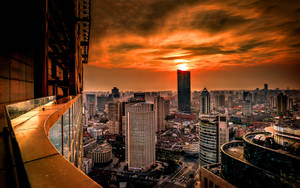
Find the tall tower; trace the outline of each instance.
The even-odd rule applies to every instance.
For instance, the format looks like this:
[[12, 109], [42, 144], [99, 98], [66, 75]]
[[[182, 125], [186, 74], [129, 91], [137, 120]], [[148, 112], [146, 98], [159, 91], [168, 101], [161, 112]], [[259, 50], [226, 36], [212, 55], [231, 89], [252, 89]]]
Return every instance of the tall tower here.
[[204, 88], [201, 94], [200, 99], [200, 113], [203, 114], [209, 114], [210, 112], [210, 95], [206, 88]]
[[154, 104], [155, 120], [155, 132], [159, 132], [163, 130], [165, 130], [165, 109], [165, 101], [162, 97], [158, 96], [157, 95], [154, 99]]
[[178, 109], [180, 112], [189, 113], [191, 112], [191, 95], [190, 76], [190, 71], [177, 70], [177, 74], [178, 90]]
[[250, 92], [246, 91], [244, 91], [243, 94], [242, 108], [242, 112], [244, 116], [251, 116], [252, 112], [252, 94]]
[[126, 156], [126, 162], [127, 160], [129, 170], [143, 170], [147, 169], [155, 163], [155, 130], [154, 117], [153, 104], [150, 104], [141, 102], [134, 104], [126, 104], [125, 110], [126, 112], [126, 116], [125, 127], [126, 125], [125, 134]]
[[277, 113], [280, 115], [285, 115], [287, 113], [288, 101], [288, 96], [283, 94], [284, 93], [280, 93], [277, 97]]
[[227, 124], [227, 120], [226, 116], [220, 115], [222, 116], [213, 116], [209, 115], [211, 116], [207, 116], [207, 118], [203, 118], [200, 123], [200, 129], [199, 133], [200, 143], [199, 141], [200, 149], [199, 157], [200, 161], [200, 165], [204, 165], [208, 164], [219, 163], [221, 160], [220, 149], [223, 144], [229, 141], [229, 132]]

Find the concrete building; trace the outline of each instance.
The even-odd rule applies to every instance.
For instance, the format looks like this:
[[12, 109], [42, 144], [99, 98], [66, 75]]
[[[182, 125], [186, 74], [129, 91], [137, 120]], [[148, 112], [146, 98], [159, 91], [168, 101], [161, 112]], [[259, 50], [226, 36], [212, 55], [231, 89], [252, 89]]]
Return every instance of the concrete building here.
[[243, 94], [242, 108], [242, 112], [244, 116], [251, 116], [252, 112], [252, 94], [250, 92], [246, 91], [244, 91]]
[[178, 107], [178, 111], [181, 112], [186, 113], [190, 113], [191, 111], [191, 90], [190, 75], [190, 71], [177, 70], [177, 83]]
[[202, 119], [200, 123], [200, 128], [199, 132], [200, 142], [199, 141], [200, 147], [200, 153], [199, 157], [200, 161], [200, 165], [203, 165], [217, 163], [221, 161], [220, 147], [225, 143], [229, 141], [229, 132], [227, 124], [227, 120], [225, 116], [215, 116], [212, 115], [208, 116], [202, 116]]
[[162, 97], [158, 96], [156, 97], [154, 97], [154, 104], [155, 120], [155, 132], [159, 132], [165, 130], [165, 123], [166, 125], [165, 116], [165, 110], [168, 110], [166, 109], [165, 108], [165, 101]]
[[120, 102], [110, 102], [107, 104], [108, 112], [108, 118], [110, 121], [109, 123], [108, 121], [110, 131], [108, 131], [112, 134], [120, 134], [121, 132], [122, 127], [119, 126], [122, 126], [121, 117], [120, 118], [121, 114], [122, 106]]
[[205, 87], [201, 93], [200, 98], [200, 114], [209, 114], [210, 112], [210, 95], [206, 88]]
[[[212, 166], [207, 166], [201, 167], [201, 175], [203, 178], [207, 177], [207, 173], [209, 173], [211, 178], [212, 184], [219, 186], [221, 181], [224, 187], [249, 187], [300, 187], [300, 176], [299, 172], [300, 164], [300, 131], [299, 120], [281, 119], [281, 121], [276, 122], [274, 126], [268, 127], [265, 128], [265, 132], [257, 132], [249, 133], [243, 136], [242, 141], [235, 141], [223, 144], [221, 150], [222, 159], [221, 164], [216, 164]], [[203, 171], [207, 172], [206, 175]]]
[[107, 103], [112, 101], [113, 99], [111, 97], [107, 96], [97, 96], [97, 110], [99, 111], [103, 111], [105, 110], [105, 106]]
[[287, 113], [288, 109], [288, 96], [283, 94], [284, 93], [279, 93], [281, 94], [277, 95], [277, 113], [281, 115], [285, 115]]
[[112, 159], [112, 149], [111, 145], [106, 142], [105, 142], [100, 145], [99, 145], [90, 152], [91, 154], [92, 160], [94, 164], [102, 164], [110, 162]]
[[116, 87], [114, 87], [111, 92], [112, 92], [112, 97], [115, 98], [120, 98], [120, 93], [118, 88]]
[[213, 163], [218, 163], [219, 157], [219, 149], [218, 132], [219, 134], [218, 126], [217, 122], [213, 121], [202, 120], [200, 124], [200, 129], [199, 133], [200, 137], [200, 154], [199, 152], [200, 165], [212, 164]]
[[153, 108], [153, 104], [149, 104], [140, 102], [142, 103], [126, 104], [125, 110], [126, 114], [126, 123], [125, 121], [126, 127], [125, 142], [126, 150], [125, 148], [126, 156], [126, 162], [127, 160], [129, 170], [145, 170], [152, 166], [155, 162], [155, 116]]

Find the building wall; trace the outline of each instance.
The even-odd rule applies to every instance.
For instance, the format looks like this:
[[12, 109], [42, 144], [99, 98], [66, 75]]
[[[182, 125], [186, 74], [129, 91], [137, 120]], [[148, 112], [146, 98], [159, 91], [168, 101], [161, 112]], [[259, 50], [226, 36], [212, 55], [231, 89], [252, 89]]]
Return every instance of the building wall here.
[[129, 169], [135, 170], [139, 169], [144, 170], [148, 168], [155, 163], [155, 130], [153, 105], [144, 103], [139, 103], [135, 104], [126, 104], [126, 132], [125, 136], [126, 154], [126, 160], [128, 164]]
[[219, 155], [218, 134], [218, 124], [216, 123], [209, 123], [211, 122], [205, 123], [201, 122], [200, 125], [200, 132], [199, 130], [200, 138], [200, 156], [199, 154], [200, 164], [202, 165], [216, 163], [218, 162]]
[[235, 186], [234, 186], [225, 180], [211, 172], [203, 167], [201, 167], [200, 172], [201, 176], [200, 187], [203, 188], [235, 188]]
[[17, 102], [35, 98], [34, 97], [34, 62], [32, 58], [27, 56], [23, 54], [10, 54], [6, 56], [0, 56], [0, 104], [4, 104]]

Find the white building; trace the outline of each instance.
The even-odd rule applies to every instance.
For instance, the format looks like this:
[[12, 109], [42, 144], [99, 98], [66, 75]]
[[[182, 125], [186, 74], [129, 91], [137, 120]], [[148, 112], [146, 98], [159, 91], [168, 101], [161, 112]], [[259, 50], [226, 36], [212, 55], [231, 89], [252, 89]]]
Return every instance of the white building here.
[[155, 162], [155, 125], [154, 120], [155, 122], [155, 117], [153, 109], [153, 104], [143, 103], [136, 103], [134, 104], [126, 104], [125, 110], [126, 118], [125, 124], [126, 128], [125, 132], [126, 158], [128, 165], [129, 170], [143, 170], [147, 169], [152, 166]]

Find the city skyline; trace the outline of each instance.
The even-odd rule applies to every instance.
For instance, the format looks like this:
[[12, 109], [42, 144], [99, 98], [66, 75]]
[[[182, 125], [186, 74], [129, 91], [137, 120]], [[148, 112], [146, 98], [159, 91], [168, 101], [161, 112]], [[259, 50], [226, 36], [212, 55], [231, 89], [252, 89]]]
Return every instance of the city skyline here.
[[151, 2], [145, 1], [116, 1], [112, 2], [102, 1], [94, 2], [92, 16], [93, 17], [89, 55], [89, 64], [85, 67], [86, 71], [84, 75], [86, 80], [85, 89], [89, 90], [97, 87], [101, 89], [109, 89], [108, 85], [116, 85], [123, 90], [131, 89], [136, 90], [149, 90], [176, 89], [176, 70], [181, 64], [185, 63], [192, 73], [192, 88], [199, 89], [206, 87], [212, 89], [219, 89], [256, 88], [264, 83], [268, 83], [275, 88], [300, 88], [300, 78], [297, 73], [300, 58], [299, 54], [300, 42], [298, 37], [300, 25], [299, 19], [300, 5], [294, 1], [286, 1], [282, 2], [274, 1], [251, 1], [243, 2], [237, 1], [227, 2], [215, 0], [203, 1], [166, 1], [156, 0]]

